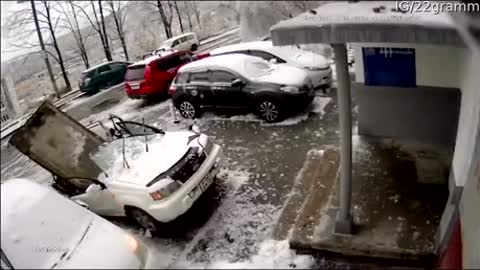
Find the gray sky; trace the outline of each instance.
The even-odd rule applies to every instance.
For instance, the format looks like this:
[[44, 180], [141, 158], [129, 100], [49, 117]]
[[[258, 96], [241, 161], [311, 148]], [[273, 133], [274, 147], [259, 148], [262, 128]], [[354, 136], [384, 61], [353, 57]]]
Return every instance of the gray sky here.
[[7, 19], [9, 15], [18, 10], [26, 8], [30, 6], [29, 2], [19, 4], [15, 1], [1, 1], [1, 23], [2, 27], [1, 32], [2, 30], [1, 37], [1, 60], [2, 62], [10, 59], [16, 56], [29, 52], [31, 50], [20, 50], [12, 51], [13, 48], [9, 45], [10, 40], [7, 36], [3, 28], [3, 26]]
[[[1, 1], [1, 23], [2, 27], [1, 40], [1, 61], [3, 62], [20, 55], [25, 54], [32, 51], [36, 51], [41, 48], [21, 49], [10, 46], [10, 42], [21, 43], [21, 41], [14, 38], [16, 37], [8, 37], [6, 32], [3, 26], [6, 22], [9, 16], [13, 14], [16, 11], [23, 9], [30, 9], [30, 2], [18, 3], [15, 1]], [[28, 41], [32, 43], [37, 43], [38, 41], [37, 35], [32, 35]], [[60, 15], [56, 10], [52, 8], [51, 10], [52, 18]], [[62, 35], [62, 34], [66, 32], [59, 29], [57, 30], [58, 36]], [[80, 24], [82, 24], [82, 20], [80, 18]], [[46, 37], [44, 34], [44, 39]]]

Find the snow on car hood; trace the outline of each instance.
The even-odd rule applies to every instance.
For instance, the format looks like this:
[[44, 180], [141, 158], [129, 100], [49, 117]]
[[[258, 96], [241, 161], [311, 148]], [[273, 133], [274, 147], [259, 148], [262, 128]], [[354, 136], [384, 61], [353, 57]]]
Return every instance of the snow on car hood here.
[[323, 56], [313, 52], [296, 48], [295, 46], [281, 46], [283, 47], [274, 48], [273, 51], [281, 57], [289, 60], [290, 64], [294, 64], [296, 66], [304, 68], [309, 67], [317, 68], [321, 69], [328, 68], [329, 64], [328, 60]]
[[125, 166], [122, 152], [123, 144], [122, 140], [120, 139], [110, 143], [104, 147], [93, 157], [98, 164], [108, 174], [107, 178], [103, 173], [99, 175], [99, 179], [107, 183], [116, 182], [125, 182], [145, 186], [157, 176], [170, 168], [181, 159], [191, 146], [196, 146], [197, 139], [188, 144], [188, 138], [196, 133], [186, 131], [181, 131], [177, 132], [166, 132], [165, 135], [148, 135], [148, 153], [146, 150], [145, 138], [143, 136], [125, 139], [125, 153], [126, 161]]
[[293, 59], [297, 63], [302, 65], [302, 67], [311, 67], [324, 69], [329, 67], [329, 64], [326, 58], [320, 55], [314, 53], [312, 52], [304, 51], [301, 53], [299, 53], [294, 56]]
[[308, 84], [308, 74], [304, 70], [285, 64], [279, 64], [277, 65], [273, 65], [273, 69], [269, 72], [262, 76], [254, 78], [255, 81], [260, 82], [267, 83], [271, 83], [294, 86], [300, 86]]

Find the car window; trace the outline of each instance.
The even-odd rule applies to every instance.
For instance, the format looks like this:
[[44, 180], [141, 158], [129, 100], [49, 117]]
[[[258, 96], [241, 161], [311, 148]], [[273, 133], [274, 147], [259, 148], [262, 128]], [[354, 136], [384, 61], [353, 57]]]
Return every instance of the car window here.
[[117, 69], [124, 68], [125, 66], [125, 64], [123, 63], [113, 63], [109, 65], [110, 69]]
[[110, 71], [110, 69], [109, 65], [105, 65], [98, 68], [98, 74], [101, 74], [99, 73]]
[[130, 67], [128, 68], [126, 73], [125, 78], [126, 81], [143, 80], [144, 78], [144, 73], [145, 65], [135, 65], [137, 66]]
[[180, 40], [180, 43], [184, 43], [188, 41], [189, 39], [186, 35], [184, 38], [183, 36]]
[[285, 63], [285, 61], [274, 55], [270, 53], [263, 51], [255, 50], [251, 50], [250, 49], [249, 54], [253, 56], [259, 57], [267, 61], [269, 61], [273, 58], [277, 60], [277, 63]]
[[172, 43], [172, 47], [178, 46], [180, 43], [180, 42], [178, 39], [176, 40]]
[[182, 84], [187, 82], [188, 81], [189, 73], [187, 72], [183, 73], [181, 73], [176, 76], [175, 83]]
[[203, 72], [199, 72], [191, 73], [190, 76], [190, 82], [209, 82], [209, 79], [208, 72], [204, 71]]
[[212, 71], [211, 74], [212, 78], [212, 82], [221, 83], [231, 83], [233, 80], [237, 79], [237, 76], [229, 72], [225, 71]]

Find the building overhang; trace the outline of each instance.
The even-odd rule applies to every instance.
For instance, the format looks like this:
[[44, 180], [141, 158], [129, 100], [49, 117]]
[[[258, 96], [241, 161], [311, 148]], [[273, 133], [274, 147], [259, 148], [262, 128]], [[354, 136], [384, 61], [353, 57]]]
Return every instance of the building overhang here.
[[378, 1], [355, 3], [345, 2], [326, 3], [315, 10], [309, 11], [289, 20], [282, 21], [271, 27], [271, 36], [273, 44], [277, 46], [300, 44], [323, 43], [335, 44], [342, 43], [408, 43], [442, 45], [465, 47], [464, 42], [457, 32], [454, 22], [448, 13], [421, 12], [413, 13], [405, 13], [399, 12], [395, 2]]

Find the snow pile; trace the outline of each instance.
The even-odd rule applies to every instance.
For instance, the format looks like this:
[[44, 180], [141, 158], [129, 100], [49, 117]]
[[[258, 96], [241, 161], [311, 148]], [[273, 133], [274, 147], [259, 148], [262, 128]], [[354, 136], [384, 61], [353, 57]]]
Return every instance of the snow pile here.
[[259, 246], [258, 253], [254, 255], [247, 260], [234, 263], [223, 261], [217, 261], [207, 266], [207, 268], [212, 269], [291, 269], [295, 268], [304, 269], [313, 267], [315, 264], [313, 257], [306, 255], [297, 255], [289, 246], [288, 240], [278, 241], [269, 239], [262, 242]]
[[312, 105], [312, 112], [321, 114], [322, 117], [325, 113], [324, 108], [331, 102], [332, 98], [328, 97], [317, 97], [319, 96], [315, 97], [311, 105]]

